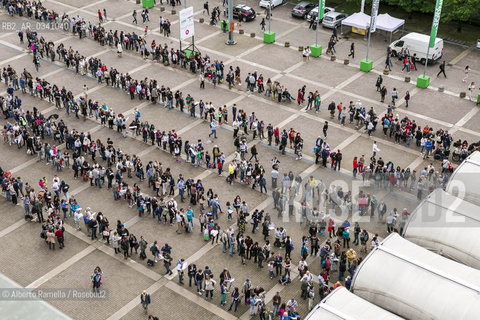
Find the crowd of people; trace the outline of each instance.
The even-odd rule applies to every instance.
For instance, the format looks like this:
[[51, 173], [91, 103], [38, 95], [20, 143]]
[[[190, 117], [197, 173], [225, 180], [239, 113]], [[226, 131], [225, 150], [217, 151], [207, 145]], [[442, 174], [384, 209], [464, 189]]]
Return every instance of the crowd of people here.
[[[235, 152], [228, 165], [221, 146], [215, 145], [210, 154], [202, 140], [184, 142], [174, 129], [162, 130], [141, 117], [141, 110], [134, 109], [132, 119], [89, 97], [87, 86], [77, 98], [65, 87], [60, 88], [44, 79], [35, 78], [25, 69], [19, 74], [10, 66], [5, 67], [1, 74], [8, 88], [6, 97], [2, 98], [2, 108], [7, 123], [4, 128], [4, 142], [21, 148], [26, 147], [28, 153], [52, 168], [52, 184], [43, 177], [35, 187], [8, 172], [2, 172], [2, 185], [8, 200], [15, 204], [22, 198], [26, 219], [42, 223], [41, 236], [52, 250], [65, 247], [65, 219], [72, 219], [78, 231], [83, 228], [92, 240], [100, 238], [126, 259], [136, 254], [150, 266], [162, 261], [166, 274], [173, 274], [172, 247], [166, 243], [161, 248], [157, 241], [148, 241], [129, 232], [124, 222], [118, 221], [113, 229], [106, 216], [89, 208], [83, 210], [69, 189], [69, 184], [54, 174], [71, 168], [74, 179], [82, 179], [93, 188], [111, 189], [114, 201], [124, 201], [142, 217], [150, 216], [160, 224], [176, 226], [176, 233], [192, 233], [198, 223], [203, 240], [221, 244], [224, 254], [239, 256], [242, 266], [252, 261], [260, 270], [266, 266], [265, 275], [283, 285], [289, 285], [296, 276], [291, 273], [295, 259], [303, 298], [307, 300], [311, 310], [315, 296], [314, 282], [318, 282], [318, 295], [323, 297], [342, 284], [349, 288], [355, 269], [363, 259], [352, 246], [359, 246], [359, 252], [366, 253], [378, 244], [378, 235], [372, 235], [346, 220], [337, 227], [332, 216], [335, 210], [344, 210], [350, 215], [357, 206], [361, 215], [377, 213], [379, 221], [386, 221], [388, 232], [403, 227], [409, 214], [405, 208], [399, 215], [395, 207], [388, 216], [386, 203], [377, 204], [375, 196], [362, 192], [354, 196], [337, 186], [327, 187], [312, 177], [307, 181], [300, 214], [308, 232], [299, 243], [298, 255], [292, 256], [295, 245], [284, 227], [275, 226], [269, 213], [263, 210], [249, 210], [247, 200], [237, 196], [231, 201], [221, 202], [217, 193], [203, 185], [203, 180], [174, 174], [157, 161], [142, 162], [139, 156], [127, 154], [110, 139], [95, 138], [88, 132], [80, 132], [67, 126], [58, 114], [46, 117], [35, 108], [26, 111], [18, 94], [18, 90], [49, 101], [68, 115], [72, 112], [78, 118], [95, 118], [102, 125], [116, 131], [124, 137], [130, 135], [170, 153], [178, 161], [217, 170], [220, 176], [225, 169], [228, 183], [239, 181], [267, 192], [266, 169], [258, 162], [256, 145], [247, 146], [249, 139], [266, 139], [269, 145], [275, 144], [284, 155], [289, 146], [298, 160], [302, 159], [303, 141], [300, 133], [293, 129], [281, 130], [257, 118], [254, 112], [249, 115], [235, 105], [215, 108], [211, 102], [198, 101], [188, 94], [184, 97], [180, 90], [173, 92], [153, 79], [134, 80], [129, 74], [121, 74], [113, 67], [108, 67], [98, 58], [87, 58], [71, 48], [53, 44], [34, 32], [26, 32], [26, 38], [37, 68], [41, 57], [62, 60], [67, 68], [75, 68], [77, 73], [88, 74], [111, 87], [120, 88], [133, 99], [162, 103], [169, 109], [187, 110], [191, 116], [208, 120], [215, 138], [217, 125], [229, 124], [230, 112]], [[347, 118], [359, 128], [364, 126], [369, 135], [375, 131], [378, 123], [382, 124], [384, 135], [409, 145], [414, 138], [424, 157], [444, 157], [454, 140], [448, 132], [427, 127], [422, 128], [407, 118], [399, 119], [391, 107], [380, 120], [372, 107], [367, 113], [360, 101], [346, 108], [333, 102], [328, 107], [333, 118], [338, 111], [338, 121], [344, 125]], [[92, 32], [95, 40], [129, 50], [139, 50], [145, 58], [151, 54], [165, 64], [178, 64], [211, 80], [214, 84], [224, 81], [224, 63], [197, 54], [188, 57], [180, 51], [153, 42], [148, 49], [145, 39], [137, 35], [107, 31], [101, 26], [81, 27], [87, 23], [74, 17], [73, 31], [84, 28]], [[231, 299], [229, 309], [235, 312], [244, 298], [251, 315], [257, 314], [265, 319], [267, 312], [264, 289], [247, 279], [242, 286], [232, 286], [234, 279], [228, 270], [223, 270], [217, 283], [209, 266], [201, 268], [192, 263], [186, 266], [184, 258], [179, 258], [173, 269], [177, 271], [179, 284], [183, 284], [183, 272], [187, 272], [190, 286], [195, 285], [198, 294], [212, 299], [214, 290], [220, 292], [222, 306], [227, 306], [227, 294]], [[419, 200], [434, 186], [446, 184], [452, 164], [442, 162], [442, 173], [437, 173], [432, 164], [418, 174], [373, 156], [368, 166], [363, 156], [353, 161], [353, 177], [360, 175], [364, 181], [374, 180], [375, 188], [417, 189]], [[299, 189], [299, 182], [292, 172], [285, 173], [279, 184], [279, 161], [275, 157], [271, 162], [271, 192], [280, 217], [284, 214], [293, 215], [293, 201]], [[247, 90], [262, 92], [280, 102], [284, 99], [295, 100], [285, 87], [268, 79], [264, 87], [262, 75], [252, 72], [244, 80]], [[323, 137], [318, 137], [315, 144], [316, 161], [340, 171], [342, 150], [333, 151], [327, 142], [328, 122], [324, 122]], [[293, 298], [284, 302], [278, 292], [273, 299], [273, 314], [296, 320], [298, 303]], [[55, 19], [58, 15], [47, 10], [37, 3], [20, 2], [11, 12]], [[242, 84], [240, 69], [229, 67], [225, 77], [230, 86]], [[322, 271], [315, 280], [306, 261], [307, 256], [318, 256]], [[306, 108], [319, 110], [321, 98], [318, 92], [309, 92]], [[101, 269], [92, 274], [93, 289], [97, 291], [101, 283]], [[227, 214], [227, 220], [237, 222], [234, 226], [220, 226], [218, 219], [221, 214]], [[298, 90], [297, 104], [304, 103], [306, 86]], [[146, 312], [150, 299], [145, 291], [140, 297]], [[255, 241], [253, 234], [261, 229], [263, 242]], [[140, 185], [143, 180], [149, 181], [146, 190]], [[350, 230], [353, 230], [354, 240], [350, 245]], [[462, 150], [469, 150], [469, 145], [461, 143]], [[247, 230], [248, 224], [252, 227], [250, 237]], [[178, 194], [180, 203], [173, 198]]]

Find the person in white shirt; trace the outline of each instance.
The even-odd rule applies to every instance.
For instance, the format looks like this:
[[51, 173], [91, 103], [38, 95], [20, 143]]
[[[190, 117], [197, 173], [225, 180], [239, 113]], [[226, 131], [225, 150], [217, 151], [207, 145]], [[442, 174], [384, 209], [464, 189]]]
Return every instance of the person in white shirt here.
[[372, 150], [373, 156], [372, 154], [371, 160], [374, 160], [377, 153], [381, 151], [380, 150], [377, 145], [376, 142], [377, 141], [374, 141], [372, 146]]

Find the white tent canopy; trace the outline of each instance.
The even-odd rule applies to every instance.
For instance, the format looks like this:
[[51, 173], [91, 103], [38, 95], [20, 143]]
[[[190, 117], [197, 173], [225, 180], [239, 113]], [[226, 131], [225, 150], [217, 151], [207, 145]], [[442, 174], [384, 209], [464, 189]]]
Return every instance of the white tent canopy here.
[[480, 271], [441, 256], [404, 239], [400, 235], [393, 233], [383, 240], [380, 245], [371, 252], [357, 269], [352, 282], [352, 291], [360, 297], [378, 306], [407, 319], [426, 320], [477, 319], [480, 302]]
[[360, 12], [351, 15], [346, 18], [346, 19], [342, 20], [342, 25], [345, 25], [361, 29], [365, 29], [369, 27], [371, 18], [370, 16], [364, 13]]
[[464, 160], [457, 168], [450, 178], [448, 185], [447, 183], [446, 191], [451, 194], [462, 199], [473, 203], [480, 206], [480, 188], [478, 184], [480, 176], [480, 152], [476, 151]]
[[413, 211], [405, 228], [404, 237], [409, 240], [425, 248], [462, 263], [475, 268], [480, 269], [480, 231], [480, 206], [478, 206], [451, 195], [441, 189], [436, 189]]
[[405, 21], [405, 20], [392, 17], [388, 13], [384, 13], [377, 16], [376, 23], [376, 28], [390, 32], [392, 32], [404, 25]]
[[400, 320], [403, 319], [365, 300], [349, 292], [345, 287], [338, 287], [325, 298], [306, 316], [305, 320], [369, 320], [373, 319], [380, 320]]

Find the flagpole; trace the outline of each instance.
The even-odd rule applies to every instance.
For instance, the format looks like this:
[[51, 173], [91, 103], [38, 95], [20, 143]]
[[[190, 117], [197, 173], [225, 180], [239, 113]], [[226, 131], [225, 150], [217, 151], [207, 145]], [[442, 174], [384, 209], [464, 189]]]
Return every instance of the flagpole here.
[[443, 4], [443, 0], [437, 0], [436, 2], [434, 14], [431, 29], [429, 41], [426, 55], [423, 75], [418, 76], [417, 81], [417, 87], [423, 88], [427, 88], [429, 86], [430, 78], [426, 74], [429, 57], [430, 48], [432, 48], [435, 46], [435, 42], [441, 15], [441, 12]]
[[373, 67], [373, 61], [369, 60], [369, 54], [371, 38], [371, 33], [375, 32], [376, 30], [376, 19], [378, 12], [379, 4], [379, 0], [373, 0], [372, 5], [370, 24], [367, 29], [368, 33], [368, 40], [367, 45], [366, 58], [361, 61], [360, 66], [360, 70], [362, 71], [369, 72]]
[[310, 46], [310, 56], [315, 57], [319, 57], [322, 53], [322, 46], [318, 44], [318, 37], [319, 33], [320, 21], [324, 17], [325, 5], [325, 0], [319, 0], [318, 9], [317, 19], [316, 24], [316, 36], [315, 45]]

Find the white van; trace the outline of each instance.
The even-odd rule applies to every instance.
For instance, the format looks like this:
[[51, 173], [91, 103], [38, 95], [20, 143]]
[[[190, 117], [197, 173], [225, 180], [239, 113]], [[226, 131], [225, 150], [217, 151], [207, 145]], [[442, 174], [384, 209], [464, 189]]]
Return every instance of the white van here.
[[[416, 55], [416, 59], [420, 61], [423, 65], [425, 63], [425, 59], [429, 43], [430, 37], [427, 35], [412, 32], [393, 42], [388, 46], [392, 50], [392, 54], [395, 56], [403, 49], [408, 49], [410, 56]], [[443, 39], [437, 37], [435, 41], [435, 46], [429, 50], [429, 55], [428, 59], [430, 63], [438, 60], [442, 57], [443, 49]]]

